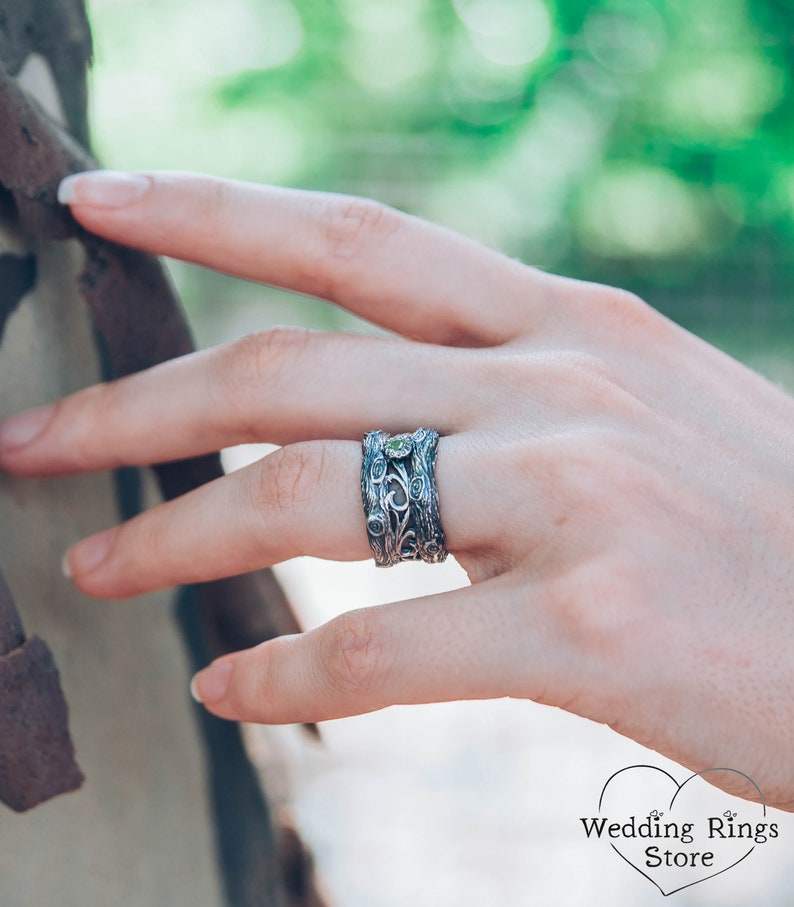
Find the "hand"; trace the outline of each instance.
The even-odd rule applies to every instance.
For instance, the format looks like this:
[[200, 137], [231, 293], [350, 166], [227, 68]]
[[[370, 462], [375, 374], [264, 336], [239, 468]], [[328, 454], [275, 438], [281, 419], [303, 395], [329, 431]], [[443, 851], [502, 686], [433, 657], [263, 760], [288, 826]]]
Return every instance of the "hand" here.
[[0, 466], [19, 476], [55, 475], [181, 458], [244, 442], [267, 441], [283, 446], [262, 461], [73, 546], [66, 558], [73, 581], [88, 596], [125, 597], [173, 584], [208, 580], [305, 555], [343, 560], [369, 557], [359, 489], [360, 439], [367, 430], [406, 431], [423, 425], [442, 432], [436, 477], [449, 548], [467, 571], [473, 588], [348, 613], [306, 634], [286, 637], [222, 658], [196, 677], [195, 689], [208, 708], [222, 717], [259, 722], [315, 721], [366, 712], [392, 704], [507, 696], [532, 698], [604, 723], [695, 770], [728, 765], [753, 777], [771, 804], [794, 809], [794, 506], [794, 401], [762, 378], [678, 327], [627, 292], [546, 275], [430, 224], [360, 199], [260, 187], [193, 176], [158, 173], [144, 176], [83, 175], [69, 181], [62, 196], [85, 227], [117, 241], [328, 299], [408, 339], [396, 339], [278, 329], [185, 357], [7, 420], [0, 428]]

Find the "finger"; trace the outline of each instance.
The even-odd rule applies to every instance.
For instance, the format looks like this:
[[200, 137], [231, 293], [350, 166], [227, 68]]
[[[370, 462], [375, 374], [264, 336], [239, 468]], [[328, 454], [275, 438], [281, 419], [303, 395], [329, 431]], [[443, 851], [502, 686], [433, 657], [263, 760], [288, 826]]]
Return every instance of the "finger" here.
[[450, 387], [461, 389], [473, 383], [473, 351], [454, 350], [396, 340], [288, 329], [253, 334], [234, 343], [192, 354], [120, 380], [82, 390], [49, 407], [19, 414], [0, 425], [0, 466], [21, 475], [53, 475], [153, 463], [191, 457], [240, 443], [267, 442], [281, 445], [309, 439], [358, 439], [376, 427], [394, 433], [426, 424], [447, 435], [465, 426], [477, 395], [461, 393], [458, 405], [450, 400]]
[[98, 172], [75, 175], [63, 184], [58, 196], [71, 206], [75, 216], [87, 229], [121, 243], [208, 266], [228, 273], [328, 299], [373, 322], [409, 338], [454, 345], [484, 345], [504, 342], [526, 332], [529, 321], [535, 327], [547, 311], [553, 278], [523, 266], [465, 237], [369, 200], [333, 194], [275, 188], [190, 174], [163, 172], [131, 174]]
[[[139, 515], [122, 525], [79, 542], [67, 553], [64, 567], [77, 586], [89, 596], [110, 599], [123, 598], [179, 584], [202, 582], [271, 565], [303, 554], [338, 560], [356, 560], [370, 557], [360, 492], [361, 444], [343, 442], [310, 442], [287, 446], [249, 466]], [[472, 498], [463, 491], [470, 482], [460, 464], [467, 460], [465, 451], [452, 444], [439, 449], [438, 494], [449, 494], [449, 506], [442, 509], [449, 550], [465, 550], [483, 543], [486, 521], [470, 527], [467, 516]]]
[[361, 459], [360, 446], [346, 441], [293, 445], [281, 449], [255, 463], [139, 515], [120, 526], [84, 540], [67, 551], [64, 567], [76, 585], [88, 595], [104, 598], [122, 598], [183, 583], [203, 582], [260, 568], [306, 553], [341, 560], [367, 558], [369, 551], [361, 502], [357, 494]]
[[551, 672], [549, 648], [543, 645], [543, 632], [527, 620], [516, 581], [509, 575], [476, 586], [438, 595], [349, 612], [306, 634], [281, 637], [248, 650], [222, 657], [196, 676], [192, 685], [194, 696], [219, 717], [249, 722], [284, 723], [327, 720], [374, 711], [388, 705], [540, 694]]

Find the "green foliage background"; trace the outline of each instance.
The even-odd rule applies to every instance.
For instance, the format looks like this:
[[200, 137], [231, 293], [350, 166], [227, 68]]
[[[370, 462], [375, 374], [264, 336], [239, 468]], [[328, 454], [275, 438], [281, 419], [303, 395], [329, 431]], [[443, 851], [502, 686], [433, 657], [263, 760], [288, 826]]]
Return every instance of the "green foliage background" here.
[[[794, 56], [794, 14], [785, 0], [319, 0], [92, 0], [91, 11], [97, 49], [93, 89], [95, 143], [106, 166], [196, 169], [247, 179], [368, 195], [458, 229], [531, 263], [559, 272], [629, 287], [695, 330], [747, 357], [776, 344], [788, 354], [794, 316], [791, 298], [794, 257], [794, 109], [790, 97]], [[250, 299], [251, 289], [199, 271], [176, 270], [188, 304], [197, 316]], [[309, 303], [300, 309], [271, 292], [272, 320], [339, 325], [345, 316]]]

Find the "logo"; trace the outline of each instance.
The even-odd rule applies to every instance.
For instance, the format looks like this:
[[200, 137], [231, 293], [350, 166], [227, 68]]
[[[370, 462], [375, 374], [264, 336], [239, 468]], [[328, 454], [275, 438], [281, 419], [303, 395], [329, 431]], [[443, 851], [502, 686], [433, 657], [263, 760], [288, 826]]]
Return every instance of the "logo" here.
[[[668, 771], [649, 765], [634, 765], [618, 770], [606, 780], [598, 801], [598, 815], [579, 818], [587, 840], [609, 845], [616, 855], [656, 886], [663, 895], [667, 896], [726, 872], [749, 858], [756, 849], [779, 836], [778, 823], [767, 821], [764, 797], [755, 782], [742, 772], [728, 768], [713, 768], [692, 774], [680, 783]], [[716, 781], [759, 802], [740, 801], [710, 784], [706, 780]]]

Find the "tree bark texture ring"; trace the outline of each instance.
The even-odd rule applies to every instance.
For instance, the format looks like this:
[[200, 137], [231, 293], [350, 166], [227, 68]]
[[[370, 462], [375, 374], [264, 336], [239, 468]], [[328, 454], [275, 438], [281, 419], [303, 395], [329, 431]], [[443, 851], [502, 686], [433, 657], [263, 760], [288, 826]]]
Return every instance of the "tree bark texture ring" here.
[[376, 564], [385, 568], [406, 560], [422, 560], [428, 563], [441, 563], [447, 556], [445, 533], [441, 525], [438, 494], [434, 474], [439, 438], [438, 431], [420, 428], [413, 432], [391, 436], [383, 431], [368, 432], [363, 439], [362, 452], [361, 487], [368, 539]]

